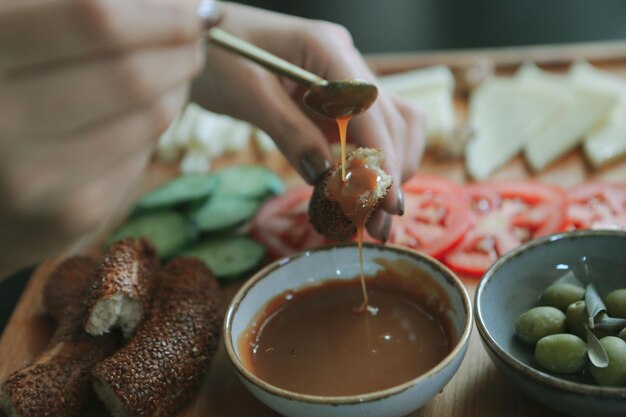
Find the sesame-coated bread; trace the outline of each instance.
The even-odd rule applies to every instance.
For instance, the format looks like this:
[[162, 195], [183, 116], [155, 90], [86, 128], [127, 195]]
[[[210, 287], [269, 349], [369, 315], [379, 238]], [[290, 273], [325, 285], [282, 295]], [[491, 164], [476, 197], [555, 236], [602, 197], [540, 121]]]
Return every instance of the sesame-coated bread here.
[[88, 257], [73, 257], [60, 264], [50, 276], [45, 286], [43, 296], [46, 309], [57, 321], [57, 328], [50, 342], [43, 353], [32, 363], [10, 375], [3, 384], [0, 393], [0, 405], [9, 417], [44, 417], [48, 416], [61, 417], [77, 416], [93, 397], [91, 374], [92, 367], [109, 355], [118, 347], [119, 341], [112, 335], [96, 338], [85, 333], [83, 329], [83, 295], [89, 288], [92, 282], [97, 263]]
[[86, 300], [87, 316], [85, 328], [88, 333], [95, 336], [105, 334], [115, 327], [120, 327], [127, 338], [132, 334], [150, 305], [154, 291], [157, 285], [156, 276], [160, 261], [156, 249], [146, 240], [142, 238], [125, 238], [113, 244], [105, 254], [102, 262], [98, 268], [93, 286]]
[[[48, 279], [43, 291], [43, 302], [46, 312], [58, 322], [68, 314], [68, 309], [82, 309], [83, 305], [82, 300], [86, 292], [90, 287], [98, 263], [94, 258], [86, 256], [75, 256], [67, 259], [57, 266]], [[78, 314], [73, 314], [74, 317], [82, 314], [81, 310]]]
[[142, 322], [126, 346], [96, 366], [93, 372], [96, 393], [115, 417], [142, 416], [174, 416], [176, 411], [191, 397], [203, 380], [219, 342], [221, 325], [219, 285], [211, 273], [202, 262], [189, 258], [177, 258], [164, 267], [159, 273], [160, 283], [147, 319]]

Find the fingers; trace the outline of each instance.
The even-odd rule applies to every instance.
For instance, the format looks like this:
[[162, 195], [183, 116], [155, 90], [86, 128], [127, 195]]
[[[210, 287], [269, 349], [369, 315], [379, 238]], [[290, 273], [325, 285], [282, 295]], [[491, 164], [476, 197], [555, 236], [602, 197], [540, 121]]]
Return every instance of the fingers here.
[[115, 210], [119, 210], [120, 201], [122, 205], [134, 189], [136, 180], [140, 178], [139, 174], [149, 160], [150, 152], [142, 155], [130, 155], [127, 159], [112, 167], [110, 176], [101, 178], [97, 183], [82, 185], [83, 189], [75, 191], [73, 201], [61, 209], [34, 216], [30, 213], [5, 212], [0, 206], [0, 228], [5, 236], [12, 238], [0, 240], [0, 249], [5, 253], [11, 253], [15, 257], [0, 261], [0, 270], [4, 269], [7, 273], [16, 266], [29, 265], [47, 258], [56, 255], [86, 233], [94, 230]]
[[[385, 158], [381, 167], [393, 177], [393, 184], [382, 204], [382, 208], [386, 211], [392, 214], [400, 214], [398, 199], [398, 192], [402, 169], [402, 161], [401, 157], [402, 147], [396, 147], [396, 143], [392, 137], [389, 126], [381, 108], [382, 103], [376, 103], [367, 113], [354, 119], [351, 123], [350, 140], [361, 146], [383, 149]], [[401, 141], [402, 137], [396, 140]]]
[[330, 168], [331, 152], [325, 137], [316, 125], [301, 110], [291, 97], [282, 87], [280, 81], [266, 70], [218, 48], [209, 46], [207, 58], [207, 70], [194, 83], [192, 99], [209, 110], [230, 115], [247, 121], [262, 129], [270, 135], [291, 164], [308, 183], [313, 184]]
[[3, 7], [0, 13], [0, 54], [3, 58], [0, 64], [0, 70], [13, 70], [105, 51], [122, 51], [147, 46], [160, 46], [191, 42], [202, 37], [202, 25], [197, 13], [198, 2], [191, 0], [181, 1], [173, 0], [58, 0], [56, 1], [34, 1]]
[[258, 105], [273, 117], [253, 117], [253, 123], [268, 133], [274, 140], [281, 151], [306, 182], [312, 185], [316, 184], [331, 166], [332, 156], [328, 144], [324, 135], [299, 108], [285, 91], [274, 86], [272, 92], [262, 93], [258, 96], [260, 99]]
[[[387, 123], [391, 120], [396, 126], [402, 126], [402, 129], [395, 129], [394, 135], [402, 135], [405, 140], [395, 141], [397, 159], [392, 164], [401, 167], [401, 174], [395, 178], [396, 202], [396, 214], [404, 215], [404, 196], [401, 189], [401, 183], [413, 176], [417, 170], [423, 154], [425, 145], [425, 121], [421, 111], [405, 101], [396, 97], [391, 97], [391, 102], [395, 110], [395, 114], [400, 116], [401, 122], [396, 118], [387, 119]], [[367, 225], [369, 234], [385, 242], [389, 236], [392, 221], [392, 217], [386, 209], [378, 208]], [[385, 202], [393, 202], [393, 198], [385, 200]]]
[[193, 42], [179, 46], [144, 49], [125, 54], [118, 54], [58, 68], [15, 79], [6, 84], [0, 93], [0, 136], [25, 137], [31, 138], [39, 136], [48, 137], [66, 133], [83, 126], [131, 109], [136, 106], [154, 99], [174, 86], [191, 79], [202, 67], [205, 53]]
[[[186, 101], [187, 85], [182, 85], [174, 88], [158, 98], [129, 113], [90, 127], [72, 136], [44, 142], [20, 141], [20, 146], [13, 146], [0, 152], [0, 194], [5, 196], [0, 203], [5, 206], [5, 211], [18, 212], [28, 216], [40, 216], [46, 213], [56, 213], [61, 219], [65, 216], [73, 216], [80, 211], [92, 212], [94, 208], [86, 208], [77, 203], [67, 208], [68, 201], [84, 201], [74, 195], [82, 188], [86, 193], [90, 188], [82, 185], [97, 182], [113, 173], [118, 163], [125, 160], [130, 155], [149, 154], [158, 135], [164, 130], [178, 113]], [[81, 222], [79, 228], [83, 229], [92, 225], [98, 216], [89, 216], [90, 222]], [[112, 197], [116, 190], [110, 190]]]

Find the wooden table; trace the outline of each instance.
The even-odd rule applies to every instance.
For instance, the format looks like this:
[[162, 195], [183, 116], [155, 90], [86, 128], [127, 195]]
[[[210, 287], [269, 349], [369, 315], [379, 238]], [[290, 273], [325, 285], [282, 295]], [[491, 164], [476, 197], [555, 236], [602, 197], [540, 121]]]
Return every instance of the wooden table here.
[[[443, 391], [411, 416], [430, 417], [491, 417], [510, 416], [539, 417], [558, 416], [558, 414], [525, 397], [495, 369], [482, 346], [478, 333], [474, 328], [467, 355], [459, 371]], [[42, 264], [32, 276], [13, 315], [0, 340], [0, 380], [4, 379], [9, 373], [37, 355], [45, 345], [52, 331], [52, 323], [43, 316], [41, 306], [41, 290], [48, 274], [57, 261], [53, 259]], [[273, 416], [277, 415], [252, 397], [239, 381], [222, 347], [218, 352], [201, 390], [193, 401], [180, 413], [179, 417], [200, 417]], [[539, 175], [532, 175], [520, 157], [492, 176], [499, 179], [517, 179], [533, 177], [539, 180], [567, 187], [589, 179], [603, 179], [613, 181], [626, 181], [626, 160], [596, 171], [588, 167], [579, 151], [574, 151]], [[301, 181], [279, 154], [262, 157], [251, 149], [235, 157], [222, 159], [218, 165], [252, 161], [264, 163], [283, 175], [289, 186], [295, 186]], [[462, 161], [439, 162], [427, 154], [421, 166], [421, 172], [444, 176], [461, 183], [466, 181]], [[392, 72], [411, 63], [411, 67], [424, 63], [432, 63], [432, 59], [416, 56], [405, 57], [391, 61], [389, 57], [377, 57], [371, 61], [374, 68], [381, 72]], [[595, 63], [604, 68], [626, 76], [626, 48], [622, 43], [618, 51], [623, 51], [622, 57], [606, 56]], [[144, 178], [143, 189], [148, 189], [172, 175], [172, 168], [153, 165]], [[436, 61], [450, 65], [461, 64], [469, 59], [468, 53], [439, 54]], [[478, 281], [474, 279], [464, 278], [464, 282], [472, 297]], [[226, 298], [231, 298], [239, 283], [225, 287]], [[563, 68], [563, 62], [573, 58], [569, 54], [567, 58], [550, 64], [557, 70]], [[88, 415], [105, 416], [104, 412], [96, 409]], [[503, 64], [504, 71], [511, 69]], [[597, 56], [600, 51], [592, 49]]]

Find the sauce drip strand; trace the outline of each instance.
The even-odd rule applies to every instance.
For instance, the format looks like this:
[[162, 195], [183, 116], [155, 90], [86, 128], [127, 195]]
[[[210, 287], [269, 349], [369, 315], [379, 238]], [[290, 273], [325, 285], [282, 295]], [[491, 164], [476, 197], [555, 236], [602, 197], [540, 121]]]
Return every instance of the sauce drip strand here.
[[341, 158], [342, 180], [344, 182], [346, 182], [346, 145], [347, 127], [349, 122], [351, 118], [349, 117], [342, 118], [336, 119], [337, 124], [339, 129], [339, 133], [341, 149]]
[[370, 213], [375, 207], [377, 203], [375, 192], [381, 179], [377, 171], [368, 166], [365, 160], [357, 158], [352, 158], [348, 167], [345, 154], [347, 127], [350, 117], [336, 119], [340, 134], [342, 165], [341, 181], [334, 181], [332, 177], [329, 181], [327, 187], [328, 194], [331, 199], [338, 202], [344, 215], [356, 225], [362, 294], [363, 300], [360, 306], [356, 309], [356, 313], [362, 313], [369, 309], [369, 301], [366, 283], [363, 271], [363, 265], [362, 246], [366, 221]]
[[[304, 95], [303, 100], [307, 107], [317, 113], [335, 120], [339, 129], [341, 148], [341, 182], [346, 184], [350, 181], [346, 166], [346, 136], [348, 124], [351, 118], [364, 112], [371, 107], [378, 95], [378, 90], [376, 86], [366, 81], [355, 79], [343, 80], [329, 81], [311, 86]], [[359, 256], [361, 268], [361, 276], [363, 276], [362, 267], [362, 244], [364, 225], [369, 211], [363, 215], [354, 213], [354, 219], [344, 210], [345, 215], [352, 220], [357, 228], [357, 235], [359, 246]], [[364, 279], [362, 279], [362, 289], [364, 300], [359, 311], [365, 311], [368, 305], [368, 297]], [[342, 191], [339, 187], [337, 198], [344, 200]], [[361, 173], [353, 173], [355, 177]]]
[[446, 295], [434, 290], [423, 271], [411, 272], [407, 279], [401, 277], [391, 268], [373, 277], [367, 277], [372, 302], [381, 308], [377, 315], [354, 315], [353, 307], [358, 298], [359, 279], [333, 280], [281, 294], [269, 302], [238, 340], [243, 361], [252, 372], [266, 382], [289, 391], [312, 395], [357, 395], [393, 387], [417, 377], [431, 369], [450, 352], [453, 339], [451, 323], [446, 314], [450, 307], [450, 302]]
[[[363, 296], [363, 300], [357, 312], [362, 313], [366, 310], [369, 305], [369, 299], [363, 271], [363, 267], [362, 246], [364, 231], [364, 224], [362, 225], [356, 223], [351, 219], [357, 228], [357, 238], [359, 261], [361, 284], [361, 288]], [[339, 130], [341, 149], [341, 157], [342, 179], [344, 183], [347, 181], [346, 174], [346, 147], [347, 127], [351, 117], [346, 117], [344, 118], [337, 119], [337, 123]]]

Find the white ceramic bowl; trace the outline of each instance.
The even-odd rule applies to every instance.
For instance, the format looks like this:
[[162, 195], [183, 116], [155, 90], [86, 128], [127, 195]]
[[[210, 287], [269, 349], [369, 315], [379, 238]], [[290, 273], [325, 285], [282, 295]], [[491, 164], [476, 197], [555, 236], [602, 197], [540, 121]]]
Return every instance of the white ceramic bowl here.
[[382, 267], [373, 260], [380, 258], [390, 260], [405, 259], [431, 276], [433, 280], [448, 296], [452, 307], [449, 313], [451, 320], [453, 337], [452, 350], [443, 360], [428, 372], [416, 378], [391, 388], [361, 395], [345, 396], [314, 396], [291, 392], [272, 385], [262, 380], [249, 371], [242, 360], [237, 341], [257, 313], [272, 299], [287, 290], [297, 288], [331, 279], [351, 279], [359, 275], [358, 259], [355, 245], [343, 245], [326, 247], [301, 253], [274, 262], [257, 273], [240, 289], [229, 306], [224, 326], [224, 341], [228, 355], [244, 385], [261, 401], [269, 407], [288, 417], [375, 417], [386, 417], [403, 416], [422, 406], [446, 385], [458, 369], [466, 353], [471, 329], [472, 317], [471, 302], [464, 286], [452, 272], [436, 260], [408, 249], [392, 245], [386, 246], [365, 244], [363, 249], [364, 269], [366, 274], [373, 275]]
[[626, 417], [626, 387], [604, 387], [595, 385], [589, 376], [572, 375], [568, 376], [548, 373], [537, 364], [534, 358], [534, 349], [520, 342], [515, 336], [515, 322], [518, 316], [536, 305], [544, 289], [568, 271], [572, 271], [579, 277], [584, 277], [603, 294], [624, 286], [626, 279], [626, 231], [604, 231], [580, 230], [545, 237], [530, 241], [500, 258], [485, 274], [476, 291], [475, 306], [477, 328], [487, 352], [498, 369], [525, 394], [548, 407], [566, 415], [580, 417]]

